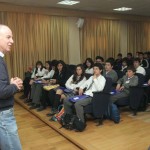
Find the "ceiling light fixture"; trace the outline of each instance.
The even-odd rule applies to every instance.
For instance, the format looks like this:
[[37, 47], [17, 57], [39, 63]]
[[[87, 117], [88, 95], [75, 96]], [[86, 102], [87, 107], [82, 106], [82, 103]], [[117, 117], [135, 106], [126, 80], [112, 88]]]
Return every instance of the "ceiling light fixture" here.
[[73, 5], [79, 3], [80, 3], [80, 1], [76, 1], [68, 0], [64, 0], [59, 2], [56, 4], [69, 5]]
[[119, 11], [127, 11], [132, 10], [132, 8], [124, 7], [120, 7], [122, 8], [117, 8], [112, 10]]

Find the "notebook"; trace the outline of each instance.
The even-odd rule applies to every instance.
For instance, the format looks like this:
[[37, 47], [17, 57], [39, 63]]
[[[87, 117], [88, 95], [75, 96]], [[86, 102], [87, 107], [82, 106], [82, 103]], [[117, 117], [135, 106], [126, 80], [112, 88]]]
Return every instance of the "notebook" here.
[[86, 95], [75, 95], [77, 96], [70, 97], [69, 100], [73, 102], [76, 102], [84, 99], [91, 96]]

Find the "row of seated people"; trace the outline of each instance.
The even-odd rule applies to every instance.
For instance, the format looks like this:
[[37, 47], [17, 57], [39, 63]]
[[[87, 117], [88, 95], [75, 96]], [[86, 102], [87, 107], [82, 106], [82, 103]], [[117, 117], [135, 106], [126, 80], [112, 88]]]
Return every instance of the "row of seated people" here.
[[[37, 77], [44, 76], [41, 78], [46, 79], [48, 79], [53, 77], [57, 62], [56, 60], [55, 60], [50, 63], [48, 60], [45, 65], [46, 66], [46, 70], [43, 66], [41, 62], [37, 62], [36, 65], [36, 67], [33, 71], [33, 72], [31, 77], [31, 72], [27, 73], [26, 78], [24, 81], [24, 94], [23, 98], [27, 97], [30, 90], [30, 87], [29, 82], [31, 78], [35, 78], [35, 76]], [[128, 61], [125, 57], [122, 61], [122, 65], [120, 70], [113, 70], [112, 67], [114, 68], [114, 62], [110, 57], [110, 59], [112, 63], [108, 63], [106, 62], [104, 66], [104, 64], [101, 60], [101, 59], [104, 60], [100, 57], [97, 57], [96, 60], [96, 62], [102, 63], [105, 68], [106, 72], [107, 72], [107, 76], [112, 76], [112, 80], [113, 79], [115, 83], [117, 79], [117, 76], [118, 74], [118, 78], [120, 78], [126, 73], [128, 65]], [[84, 64], [85, 69], [85, 73], [88, 74], [93, 74], [93, 65], [94, 63], [91, 58], [87, 58]], [[144, 76], [148, 71], [148, 75], [147, 79], [148, 79], [149, 75], [149, 69], [146, 69], [146, 71], [139, 64], [140, 60], [136, 58], [137, 59], [134, 64], [135, 68], [137, 69], [137, 73], [142, 73]], [[73, 68], [70, 70], [72, 70], [76, 67], [73, 65], [69, 66]], [[70, 73], [71, 74], [73, 71], [70, 72]], [[115, 74], [117, 73], [117, 75]]]
[[[85, 74], [85, 68], [81, 65], [77, 65], [76, 68], [75, 72], [68, 80], [69, 74], [67, 71], [65, 63], [62, 61], [58, 61], [57, 64], [54, 75], [51, 80], [42, 80], [42, 84], [37, 83], [35, 82], [37, 78], [36, 77], [33, 81], [33, 77], [30, 81], [31, 88], [30, 101], [26, 101], [30, 105], [30, 109], [35, 109], [36, 107], [38, 111], [40, 111], [46, 108], [46, 104], [51, 106], [51, 112], [46, 115], [51, 116], [57, 113], [57, 109], [60, 104], [64, 103], [65, 112], [67, 113], [71, 113], [72, 109], [72, 104], [69, 100], [69, 98], [77, 94], [81, 95], [84, 94], [89, 96], [84, 99], [84, 100], [77, 102], [74, 104], [76, 112], [77, 116], [84, 122], [84, 112], [83, 107], [91, 103], [93, 95], [93, 92], [98, 91], [98, 92], [103, 91], [106, 81], [105, 77], [110, 77], [115, 84], [117, 80], [118, 86], [117, 84], [116, 90], [122, 92], [119, 92], [115, 95], [110, 98], [114, 102], [121, 97], [127, 97], [129, 94], [129, 90], [128, 90], [130, 86], [135, 86], [138, 84], [138, 80], [137, 76], [133, 76], [137, 70], [133, 67], [128, 67], [127, 72], [127, 74], [120, 79], [119, 80], [118, 79], [117, 74], [113, 69], [113, 62], [109, 59], [108, 59], [105, 64], [105, 68], [103, 71], [103, 67], [104, 66], [99, 63], [95, 63], [93, 66], [93, 74], [87, 81]], [[60, 87], [47, 91], [43, 89], [43, 84], [59, 84]], [[140, 63], [136, 58], [134, 64], [135, 68], [137, 63], [138, 65], [137, 69], [140, 65]], [[70, 91], [65, 93], [64, 88], [66, 88], [70, 90]], [[65, 87], [63, 88], [59, 88], [61, 87]]]
[[133, 65], [133, 62], [135, 58], [139, 58], [140, 59], [140, 63], [142, 67], [146, 69], [150, 68], [150, 52], [143, 52], [145, 53], [141, 52], [136, 52], [136, 56], [134, 58], [132, 54], [133, 53], [127, 53], [127, 57], [122, 58], [122, 54], [120, 52], [117, 56], [117, 59], [113, 61], [115, 61], [115, 67], [114, 65], [115, 69], [116, 69], [120, 70], [121, 68], [121, 66], [123, 59], [127, 59], [128, 66], [129, 65]]
[[[108, 63], [104, 63], [104, 61], [103, 57], [99, 56], [98, 55], [95, 59], [95, 62], [100, 63], [105, 67], [106, 72], [109, 72], [108, 75], [113, 73], [115, 77], [116, 75], [117, 72], [118, 77], [119, 78], [120, 78], [126, 73], [127, 69], [127, 67], [134, 64], [135, 68], [136, 68], [138, 73], [142, 73], [144, 76], [145, 74], [147, 75], [146, 79], [148, 80], [150, 72], [150, 69], [145, 68], [146, 69], [142, 69], [145, 67], [142, 67], [143, 65], [140, 58], [141, 58], [139, 54], [139, 59], [135, 60], [138, 64], [132, 62], [135, 62], [133, 58], [131, 53], [128, 53], [126, 57], [122, 59], [122, 53], [121, 55], [119, 52], [118, 57], [116, 60], [113, 58], [109, 58], [109, 61], [110, 59], [112, 63], [109, 65]], [[52, 62], [48, 61], [45, 64], [45, 69], [44, 67], [42, 63], [43, 62], [38, 61], [36, 64], [36, 66], [33, 70], [33, 72], [31, 68], [29, 69], [31, 70], [26, 73], [26, 77], [24, 81], [24, 96], [22, 96], [22, 98], [26, 98], [28, 96], [30, 89], [30, 87], [29, 82], [31, 78], [34, 78], [42, 76], [43, 79], [48, 79], [53, 77], [57, 63], [57, 60], [53, 60]], [[91, 58], [87, 58], [84, 63], [85, 73], [88, 74], [93, 74], [93, 66], [94, 62]], [[75, 67], [75, 65], [69, 65], [70, 70], [71, 68], [70, 74], [72, 74]], [[111, 68], [113, 65], [113, 69], [116, 71], [115, 73]], [[116, 82], [116, 78], [114, 77], [114, 82]], [[110, 70], [112, 70], [111, 73], [110, 72]], [[31, 77], [31, 73], [32, 71], [32, 75]], [[138, 58], [137, 56], [136, 58]], [[145, 54], [144, 55], [145, 57]]]

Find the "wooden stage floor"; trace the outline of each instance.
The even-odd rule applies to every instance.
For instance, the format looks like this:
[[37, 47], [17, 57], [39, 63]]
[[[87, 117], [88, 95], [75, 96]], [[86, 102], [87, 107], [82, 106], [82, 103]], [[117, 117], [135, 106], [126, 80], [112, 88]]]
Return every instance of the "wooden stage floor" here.
[[[36, 110], [29, 110], [29, 106], [25, 105], [23, 101], [19, 99], [19, 96], [23, 93], [17, 93], [15, 96], [15, 101], [19, 104], [37, 117], [50, 127], [46, 129], [48, 130], [46, 131], [50, 133], [48, 136], [45, 129], [44, 130], [47, 136], [46, 141], [48, 140], [51, 141], [51, 133], [52, 131], [52, 137], [54, 130], [58, 132], [60, 137], [65, 137], [67, 140], [66, 141], [66, 145], [67, 145], [66, 150], [71, 149], [71, 150], [76, 149], [98, 150], [147, 150], [150, 145], [150, 112], [149, 110], [145, 112], [139, 112], [137, 116], [133, 117], [130, 113], [128, 109], [125, 109], [121, 111], [121, 122], [118, 124], [114, 124], [114, 122], [107, 120], [104, 121], [104, 125], [99, 127], [95, 126], [95, 123], [91, 119], [87, 121], [87, 127], [84, 132], [79, 132], [69, 131], [65, 129], [61, 128], [60, 130], [60, 124], [56, 122], [50, 122], [48, 117], [45, 116], [49, 112], [50, 108], [48, 108], [45, 110], [41, 112], [37, 112]], [[35, 139], [36, 139], [36, 135], [32, 135], [32, 133], [30, 134], [26, 128], [26, 130], [21, 132], [22, 128], [22, 125], [24, 128], [24, 123], [20, 121], [19, 123], [18, 119], [21, 112], [16, 110], [15, 113], [17, 120], [19, 128], [19, 133], [21, 137], [21, 139], [27, 139], [27, 142], [24, 142], [25, 147], [27, 146], [31, 135], [35, 137]], [[25, 120], [29, 119], [29, 121], [35, 120], [35, 118], [31, 117], [30, 118], [30, 114], [23, 114], [22, 116]], [[49, 148], [42, 146], [44, 147], [40, 149], [42, 150], [46, 150]], [[32, 138], [32, 142], [36, 144], [36, 140], [34, 142], [34, 138]], [[68, 145], [67, 141], [69, 140], [70, 141], [70, 145]], [[43, 135], [43, 133], [39, 131], [39, 134]], [[53, 144], [55, 144], [54, 140], [52, 138]], [[30, 121], [29, 123], [29, 129], [30, 127]], [[40, 142], [40, 138], [39, 140], [37, 142]], [[38, 127], [37, 125], [37, 129], [38, 131]], [[77, 145], [78, 147], [74, 146]], [[57, 147], [57, 145], [54, 146]], [[27, 147], [26, 150], [28, 150]], [[51, 150], [51, 148], [48, 149]], [[31, 125], [32, 127], [32, 122]], [[56, 140], [57, 142], [57, 137]]]

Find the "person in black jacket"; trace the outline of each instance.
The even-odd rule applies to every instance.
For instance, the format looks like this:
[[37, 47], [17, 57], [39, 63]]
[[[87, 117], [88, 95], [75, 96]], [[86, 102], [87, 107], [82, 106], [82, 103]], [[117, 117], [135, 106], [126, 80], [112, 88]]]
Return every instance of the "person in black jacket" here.
[[[69, 78], [69, 74], [67, 70], [66, 65], [61, 59], [60, 61], [58, 61], [56, 72], [54, 75], [53, 79], [51, 80], [50, 81], [51, 84], [58, 84], [62, 87], [65, 87], [65, 84], [68, 78]], [[50, 90], [48, 95], [49, 99], [49, 103], [50, 102], [52, 107], [50, 108], [52, 108], [50, 113], [46, 115], [49, 116], [50, 116], [56, 113], [57, 111], [58, 106], [62, 103], [57, 99], [60, 99], [55, 97], [56, 95], [56, 90], [58, 89], [53, 89], [51, 90]]]
[[[144, 58], [144, 53], [143, 52], [139, 52], [139, 58], [141, 62], [141, 67], [145, 68], [145, 69], [149, 68], [149, 64], [148, 59]], [[146, 54], [145, 53], [145, 55], [146, 55]]]
[[8, 26], [0, 24], [0, 149], [3, 150], [12, 150], [12, 149], [16, 150], [20, 150], [22, 149], [21, 146], [17, 130], [17, 127], [15, 118], [13, 114], [13, 110], [14, 100], [13, 96], [15, 92], [16, 92], [22, 88], [22, 83], [23, 83], [21, 79], [17, 77], [13, 78], [9, 81], [8, 73], [6, 65], [3, 59], [4, 56], [6, 52], [9, 52], [13, 43], [12, 34], [12, 32]]

